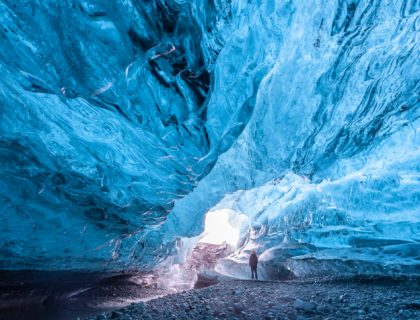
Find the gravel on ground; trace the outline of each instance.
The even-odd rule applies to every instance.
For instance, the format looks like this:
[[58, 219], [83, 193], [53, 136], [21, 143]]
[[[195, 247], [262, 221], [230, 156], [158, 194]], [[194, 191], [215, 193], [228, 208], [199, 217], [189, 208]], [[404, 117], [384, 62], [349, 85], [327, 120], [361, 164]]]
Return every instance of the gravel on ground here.
[[268, 319], [294, 319], [299, 320], [310, 319], [420, 319], [420, 293], [418, 280], [411, 282], [406, 281], [402, 282], [394, 281], [388, 283], [371, 281], [367, 282], [350, 280], [346, 281], [257, 281], [233, 280], [219, 283], [210, 287], [179, 292], [136, 304], [117, 310], [89, 318], [97, 320], [114, 319], [128, 320], [139, 319]]

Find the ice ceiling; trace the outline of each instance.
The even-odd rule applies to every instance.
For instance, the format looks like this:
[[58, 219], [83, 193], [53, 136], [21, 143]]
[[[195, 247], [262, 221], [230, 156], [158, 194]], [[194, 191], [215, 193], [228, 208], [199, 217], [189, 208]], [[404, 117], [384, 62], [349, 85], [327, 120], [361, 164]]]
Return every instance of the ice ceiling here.
[[298, 261], [311, 261], [313, 268], [318, 261], [364, 263], [400, 271], [415, 271], [420, 262], [420, 150], [419, 53], [420, 3], [416, 0], [307, 0], [209, 0], [155, 0], [86, 1], [82, 0], [0, 0], [0, 269], [118, 269], [130, 267], [151, 268], [175, 251], [177, 238], [201, 234], [208, 209], [231, 210], [249, 216], [250, 228], [242, 228], [237, 256], [254, 247], [270, 261], [290, 259], [290, 266], [299, 270]]

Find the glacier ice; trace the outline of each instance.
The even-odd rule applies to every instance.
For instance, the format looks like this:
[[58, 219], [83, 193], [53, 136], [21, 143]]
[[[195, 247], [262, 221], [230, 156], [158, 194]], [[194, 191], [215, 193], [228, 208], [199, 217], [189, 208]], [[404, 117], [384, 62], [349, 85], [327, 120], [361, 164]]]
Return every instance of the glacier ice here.
[[[259, 250], [269, 265], [281, 264], [299, 274], [334, 268], [345, 272], [355, 265], [375, 271], [419, 272], [420, 155], [419, 121], [419, 36], [420, 6], [417, 0], [380, 0], [276, 1], [213, 0], [105, 1], [96, 0], [28, 1], [0, 0], [0, 66], [2, 73], [0, 87], [0, 269], [92, 269], [151, 268], [176, 252], [179, 238], [197, 236], [203, 231], [205, 213], [213, 208], [247, 214], [249, 226], [242, 228], [241, 240], [230, 263], [240, 262], [251, 247]], [[276, 271], [267, 267], [267, 276]]]

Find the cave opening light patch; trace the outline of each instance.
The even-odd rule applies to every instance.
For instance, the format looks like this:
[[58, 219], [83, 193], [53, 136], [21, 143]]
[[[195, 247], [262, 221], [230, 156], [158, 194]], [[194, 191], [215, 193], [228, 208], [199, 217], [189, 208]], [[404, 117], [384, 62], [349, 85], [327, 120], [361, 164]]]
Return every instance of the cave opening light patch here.
[[206, 214], [205, 221], [205, 228], [201, 238], [200, 238], [199, 242], [207, 243], [212, 244], [221, 244], [226, 243], [229, 245], [236, 247], [240, 236], [240, 230], [244, 227], [248, 220], [248, 217], [245, 215], [229, 209], [221, 209], [219, 210], [211, 211]]

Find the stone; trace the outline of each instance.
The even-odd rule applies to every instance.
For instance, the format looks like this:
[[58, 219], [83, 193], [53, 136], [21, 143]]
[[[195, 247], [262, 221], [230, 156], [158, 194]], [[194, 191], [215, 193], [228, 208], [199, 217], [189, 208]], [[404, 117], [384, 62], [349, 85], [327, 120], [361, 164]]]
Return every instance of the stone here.
[[120, 319], [122, 315], [122, 313], [118, 311], [112, 311], [111, 315], [111, 319]]
[[233, 309], [234, 309], [236, 313], [240, 313], [244, 310], [245, 310], [244, 304], [243, 306], [241, 303], [236, 303], [233, 305]]
[[300, 309], [306, 311], [311, 311], [315, 309], [315, 305], [306, 301], [300, 299], [296, 299], [294, 303], [293, 302], [293, 307], [297, 308], [295, 309]]
[[143, 312], [146, 306], [145, 302], [142, 301], [140, 302], [136, 305], [137, 310], [141, 311], [142, 312]]
[[412, 314], [411, 313], [409, 310], [401, 310], [403, 309], [399, 310], [399, 314], [402, 315], [402, 316], [407, 318], [411, 317]]

